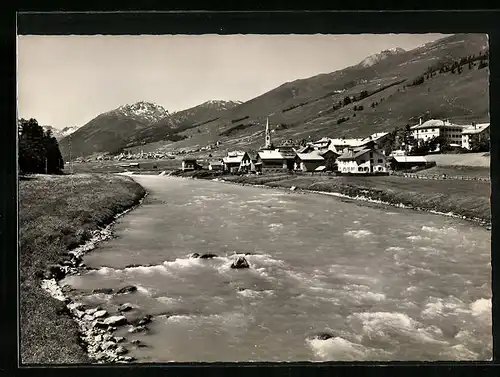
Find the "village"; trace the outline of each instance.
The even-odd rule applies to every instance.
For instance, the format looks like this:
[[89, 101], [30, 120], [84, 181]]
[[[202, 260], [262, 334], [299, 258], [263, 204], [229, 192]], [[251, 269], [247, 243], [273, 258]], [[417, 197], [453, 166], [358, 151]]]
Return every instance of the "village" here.
[[[412, 149], [437, 139], [451, 148], [459, 148], [465, 151], [471, 151], [481, 143], [489, 142], [489, 123], [462, 125], [455, 124], [446, 119], [442, 120], [431, 119], [424, 122], [420, 119], [418, 124], [410, 127], [410, 134], [415, 143], [402, 143], [403, 148], [391, 151], [388, 155], [382, 147], [390, 136], [389, 132], [375, 133], [364, 138], [332, 138], [324, 137], [314, 142], [310, 142], [303, 146], [297, 146], [286, 144], [275, 146], [272, 141], [269, 121], [266, 122], [264, 146], [257, 151], [229, 151], [225, 157], [208, 162], [208, 167], [202, 165], [196, 158], [184, 158], [181, 163], [181, 171], [204, 169], [234, 174], [239, 173], [250, 173], [261, 174], [266, 172], [289, 171], [317, 173], [326, 172], [333, 172], [337, 174], [376, 175], [387, 175], [390, 171], [405, 170], [416, 170], [431, 166], [425, 156], [419, 155], [411, 155]], [[438, 143], [431, 152], [440, 153], [440, 147]]]

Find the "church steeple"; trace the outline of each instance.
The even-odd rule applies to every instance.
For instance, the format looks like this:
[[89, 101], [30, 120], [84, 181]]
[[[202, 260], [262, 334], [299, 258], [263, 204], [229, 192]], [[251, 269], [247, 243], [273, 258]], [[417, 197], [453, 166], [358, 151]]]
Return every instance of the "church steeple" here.
[[269, 121], [268, 117], [266, 122], [265, 139], [265, 147], [266, 149], [270, 149], [272, 148], [271, 135], [269, 127]]

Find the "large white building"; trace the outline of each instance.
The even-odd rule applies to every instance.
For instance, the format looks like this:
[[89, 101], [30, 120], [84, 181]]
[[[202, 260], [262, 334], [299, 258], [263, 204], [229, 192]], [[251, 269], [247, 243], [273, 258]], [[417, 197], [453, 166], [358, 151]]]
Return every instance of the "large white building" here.
[[458, 146], [470, 150], [478, 143], [486, 139], [489, 139], [489, 129], [490, 123], [463, 125], [454, 124], [446, 120], [438, 120], [432, 119], [414, 126], [411, 128], [413, 137], [420, 143], [421, 142], [428, 141], [436, 137], [442, 137], [445, 142], [452, 146]]
[[451, 123], [447, 120], [440, 120], [432, 119], [423, 123], [421, 122], [417, 125], [411, 127], [412, 135], [418, 143], [425, 142], [437, 137], [442, 137], [445, 142], [453, 146], [462, 146], [462, 132], [465, 126], [455, 124]]

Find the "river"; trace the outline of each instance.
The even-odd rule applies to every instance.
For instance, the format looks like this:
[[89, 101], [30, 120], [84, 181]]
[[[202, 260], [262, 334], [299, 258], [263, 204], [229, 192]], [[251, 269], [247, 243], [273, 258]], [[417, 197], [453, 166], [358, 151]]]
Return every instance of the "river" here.
[[[65, 279], [60, 283], [72, 286], [74, 298], [88, 304], [99, 305], [113, 314], [122, 303], [130, 303], [137, 308], [125, 314], [130, 318], [151, 314], [154, 318], [147, 333], [129, 334], [125, 326], [114, 333], [142, 341], [147, 347], [130, 347], [130, 354], [140, 362], [240, 361], [415, 360], [485, 360], [492, 357], [490, 232], [469, 222], [432, 214], [382, 206], [370, 206], [337, 198], [199, 180], [152, 176], [133, 176], [150, 193], [142, 205], [117, 221], [114, 237], [84, 257], [84, 264], [95, 269]], [[125, 285], [135, 285], [138, 291], [123, 295], [92, 294], [96, 288], [119, 288]], [[250, 269], [236, 270], [229, 268], [235, 256], [247, 253]], [[192, 253], [214, 253], [219, 257], [211, 259], [189, 258]], [[330, 339], [319, 339], [314, 336], [323, 332], [331, 334]]]

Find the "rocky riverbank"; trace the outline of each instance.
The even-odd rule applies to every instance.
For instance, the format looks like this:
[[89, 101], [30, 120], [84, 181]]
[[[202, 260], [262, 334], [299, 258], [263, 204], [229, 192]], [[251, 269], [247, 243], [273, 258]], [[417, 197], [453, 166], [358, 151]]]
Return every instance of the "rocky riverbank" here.
[[[112, 315], [99, 307], [87, 307], [82, 303], [73, 301], [65, 294], [63, 289], [59, 286], [58, 281], [69, 275], [78, 275], [85, 266], [82, 262], [82, 256], [96, 248], [98, 243], [102, 242], [112, 237], [112, 229], [114, 222], [107, 225], [104, 229], [93, 231], [91, 240], [68, 253], [69, 257], [63, 264], [49, 266], [45, 274], [45, 279], [41, 281], [41, 287], [55, 299], [65, 303], [65, 312], [73, 317], [79, 328], [81, 344], [87, 352], [92, 361], [100, 363], [119, 362], [125, 363], [134, 361], [133, 357], [127, 356], [128, 350], [123, 344], [127, 340], [123, 337], [117, 337], [112, 334], [119, 326], [130, 325], [126, 317], [121, 313], [133, 308], [129, 305], [125, 305], [119, 308], [118, 312]], [[144, 325], [152, 319], [145, 316], [136, 327], [132, 325], [128, 331], [132, 332], [145, 330]], [[136, 206], [128, 209], [119, 214], [115, 215], [115, 220], [140, 205], [147, 195], [144, 195]], [[126, 293], [135, 289], [135, 287], [124, 287], [120, 293]]]
[[[111, 236], [111, 223], [118, 217], [138, 205], [147, 193], [139, 184], [127, 177], [92, 174], [81, 174], [68, 176], [34, 176], [20, 182], [19, 196], [20, 272], [20, 296], [21, 364], [48, 364], [89, 363], [97, 360], [92, 355], [88, 335], [106, 335], [98, 328], [86, 332], [81, 320], [88, 324], [89, 317], [79, 319], [72, 302], [58, 285], [57, 281], [69, 274], [79, 273], [80, 269], [85, 267], [81, 264], [83, 254], [93, 249], [100, 242]], [[128, 361], [125, 359], [116, 357], [116, 361]], [[119, 353], [124, 352], [117, 348]]]

